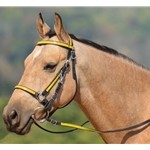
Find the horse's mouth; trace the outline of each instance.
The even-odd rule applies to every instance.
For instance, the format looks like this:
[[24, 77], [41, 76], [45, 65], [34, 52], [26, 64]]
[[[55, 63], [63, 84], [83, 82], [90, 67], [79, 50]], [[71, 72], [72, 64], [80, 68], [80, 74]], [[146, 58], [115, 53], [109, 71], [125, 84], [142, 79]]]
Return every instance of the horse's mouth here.
[[8, 131], [13, 132], [19, 135], [24, 135], [28, 133], [29, 133], [30, 130], [33, 123], [37, 121], [42, 122], [46, 121], [46, 117], [50, 117], [55, 111], [53, 111], [49, 113], [41, 113], [43, 112], [42, 109], [36, 109], [35, 113], [32, 115], [31, 116], [23, 127], [20, 126], [19, 128], [19, 124], [20, 124], [19, 122], [17, 126], [12, 126], [8, 125], [8, 124], [5, 120], [5, 122], [7, 125], [7, 130], [10, 130]]
[[49, 113], [45, 113], [45, 115], [44, 115], [40, 118], [36, 119], [38, 118], [35, 118], [35, 114], [31, 116], [26, 124], [22, 129], [21, 131], [16, 134], [18, 134], [22, 135], [26, 134], [30, 131], [31, 127], [32, 124], [36, 121], [42, 122], [46, 121], [46, 117], [50, 117], [55, 111], [53, 111]]
[[19, 127], [19, 122], [17, 126], [13, 126], [9, 125], [8, 124], [5, 120], [6, 127], [8, 131], [13, 132], [19, 135], [23, 135], [28, 133], [30, 131], [31, 127], [31, 126], [33, 123], [34, 122], [32, 118], [30, 117], [26, 124], [22, 127]]
[[31, 126], [33, 123], [34, 122], [32, 118], [30, 117], [28, 121], [25, 125], [21, 130], [22, 131], [16, 132], [16, 133], [20, 135], [22, 135], [26, 134], [30, 131], [31, 127]]
[[16, 133], [22, 135], [26, 134], [30, 131], [31, 127], [31, 125], [36, 121], [34, 120], [39, 120], [41, 123], [42, 121], [41, 120], [44, 120], [47, 114], [42, 107], [38, 107], [40, 108], [35, 109], [33, 116], [32, 114], [31, 116], [25, 125], [20, 132]]

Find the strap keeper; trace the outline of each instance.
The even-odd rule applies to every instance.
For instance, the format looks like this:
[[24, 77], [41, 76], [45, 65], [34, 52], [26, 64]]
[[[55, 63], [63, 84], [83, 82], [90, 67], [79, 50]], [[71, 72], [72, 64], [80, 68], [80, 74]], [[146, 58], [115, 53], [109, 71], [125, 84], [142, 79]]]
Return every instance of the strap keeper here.
[[71, 50], [71, 59], [74, 60], [76, 59], [75, 51], [73, 50]]
[[45, 106], [49, 103], [47, 99], [45, 99], [47, 98], [43, 99], [40, 103], [44, 106]]

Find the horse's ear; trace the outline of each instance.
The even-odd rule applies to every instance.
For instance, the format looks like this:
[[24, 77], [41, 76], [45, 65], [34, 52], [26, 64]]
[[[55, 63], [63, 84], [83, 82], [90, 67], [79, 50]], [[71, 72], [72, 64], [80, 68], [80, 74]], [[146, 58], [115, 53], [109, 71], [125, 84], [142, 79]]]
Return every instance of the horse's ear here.
[[55, 13], [55, 18], [54, 29], [58, 38], [60, 38], [58, 39], [67, 43], [69, 42], [69, 36], [63, 25], [62, 20], [59, 14]]
[[43, 14], [39, 13], [36, 23], [38, 32], [39, 34], [42, 38], [45, 38], [47, 33], [50, 32], [51, 29], [50, 28], [44, 21], [42, 17], [42, 15]]

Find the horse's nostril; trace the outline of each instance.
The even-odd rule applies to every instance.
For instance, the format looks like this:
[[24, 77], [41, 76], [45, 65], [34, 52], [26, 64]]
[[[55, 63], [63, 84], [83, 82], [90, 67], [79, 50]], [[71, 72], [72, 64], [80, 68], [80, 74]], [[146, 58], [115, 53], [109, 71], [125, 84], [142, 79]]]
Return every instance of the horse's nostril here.
[[15, 110], [11, 111], [11, 113], [9, 114], [9, 118], [11, 122], [12, 125], [16, 125], [18, 122], [18, 115], [16, 111]]
[[15, 110], [13, 110], [10, 114], [9, 116], [11, 120], [16, 118], [17, 114]]

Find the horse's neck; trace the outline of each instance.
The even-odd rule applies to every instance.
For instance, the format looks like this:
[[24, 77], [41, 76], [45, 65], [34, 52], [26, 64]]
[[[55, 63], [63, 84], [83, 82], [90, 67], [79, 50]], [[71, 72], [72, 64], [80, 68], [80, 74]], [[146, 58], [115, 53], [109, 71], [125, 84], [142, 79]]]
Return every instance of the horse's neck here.
[[[141, 122], [149, 118], [149, 114], [150, 109], [148, 109], [148, 104], [150, 101], [150, 72], [128, 61], [113, 55], [95, 49], [88, 46], [85, 46], [88, 48], [77, 48], [77, 71], [79, 83], [78, 82], [79, 88], [76, 100], [79, 106], [85, 114], [96, 129], [101, 130], [105, 130], [122, 128], [130, 126]], [[118, 140], [113, 142], [119, 142], [125, 133], [117, 133], [112, 136]], [[108, 135], [102, 135], [105, 141], [112, 142], [113, 138], [109, 139]], [[81, 47], [83, 46], [81, 43]]]

